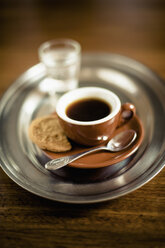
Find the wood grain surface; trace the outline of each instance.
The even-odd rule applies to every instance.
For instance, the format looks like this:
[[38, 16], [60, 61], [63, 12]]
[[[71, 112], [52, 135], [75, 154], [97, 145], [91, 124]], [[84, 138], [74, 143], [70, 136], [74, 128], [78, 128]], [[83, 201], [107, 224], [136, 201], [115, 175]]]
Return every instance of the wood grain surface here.
[[[81, 43], [84, 52], [91, 51], [117, 53], [130, 57], [145, 64], [165, 79], [165, 1], [157, 0], [91, 0], [85, 1], [61, 0], [0, 0], [0, 95], [2, 95], [17, 77], [27, 69], [38, 62], [37, 49], [42, 42], [51, 39], [64, 37], [76, 39]], [[67, 248], [101, 247], [154, 248], [165, 247], [165, 169], [160, 172], [153, 180], [141, 188], [123, 197], [108, 202], [90, 205], [80, 205], [64, 204], [47, 200], [34, 195], [24, 190], [16, 184], [0, 169], [0, 247], [4, 248], [13, 247], [28, 247], [43, 248], [48, 247]]]

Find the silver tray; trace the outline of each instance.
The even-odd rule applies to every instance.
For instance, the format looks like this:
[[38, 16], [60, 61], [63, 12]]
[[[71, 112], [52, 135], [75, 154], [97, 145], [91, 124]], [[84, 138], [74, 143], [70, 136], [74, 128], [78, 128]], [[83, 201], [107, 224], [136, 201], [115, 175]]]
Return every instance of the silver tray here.
[[[108, 170], [100, 171], [100, 175], [99, 180], [75, 181], [73, 172], [72, 176], [65, 177], [47, 171], [43, 166], [46, 159], [41, 151], [29, 140], [27, 131], [29, 124], [33, 118], [47, 114], [53, 110], [50, 104], [50, 99], [42, 83], [45, 76], [45, 70], [42, 64], [35, 65], [19, 77], [6, 92], [1, 99], [0, 106], [0, 159], [1, 167], [12, 180], [25, 189], [42, 197], [58, 201], [70, 203], [91, 203], [104, 201], [116, 198], [124, 195], [137, 189], [149, 181], [161, 171], [165, 163], [165, 134], [164, 130], [165, 122], [165, 117], [164, 113], [165, 107], [165, 84], [157, 75], [145, 66], [140, 63], [128, 58], [119, 55], [111, 54], [84, 54], [82, 61], [82, 67], [80, 75], [80, 87], [85, 86], [97, 86], [104, 87], [113, 91], [119, 96], [122, 102], [130, 101], [136, 106], [138, 115], [142, 121], [145, 133], [142, 144], [134, 156], [120, 164], [117, 171], [113, 174], [109, 174]], [[88, 171], [87, 173], [95, 175], [95, 171]]]

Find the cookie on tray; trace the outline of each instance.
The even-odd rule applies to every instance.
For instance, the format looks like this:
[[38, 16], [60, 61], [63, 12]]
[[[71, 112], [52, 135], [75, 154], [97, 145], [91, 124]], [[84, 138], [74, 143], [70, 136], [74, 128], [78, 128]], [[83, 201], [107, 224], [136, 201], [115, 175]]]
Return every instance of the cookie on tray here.
[[55, 115], [48, 115], [50, 116], [40, 117], [32, 121], [29, 128], [29, 136], [32, 141], [42, 149], [43, 149], [54, 152], [63, 152], [71, 150], [71, 144], [68, 139], [59, 123], [58, 117]]

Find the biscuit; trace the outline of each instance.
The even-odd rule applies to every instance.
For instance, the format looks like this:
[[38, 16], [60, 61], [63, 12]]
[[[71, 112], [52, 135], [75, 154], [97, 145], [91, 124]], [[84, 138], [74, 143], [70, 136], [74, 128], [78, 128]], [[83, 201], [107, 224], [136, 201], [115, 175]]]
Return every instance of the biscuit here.
[[32, 141], [42, 149], [55, 152], [63, 152], [71, 150], [71, 145], [61, 126], [60, 125], [58, 118], [56, 115], [52, 115], [48, 116], [42, 117], [33, 120], [29, 127], [29, 136]]

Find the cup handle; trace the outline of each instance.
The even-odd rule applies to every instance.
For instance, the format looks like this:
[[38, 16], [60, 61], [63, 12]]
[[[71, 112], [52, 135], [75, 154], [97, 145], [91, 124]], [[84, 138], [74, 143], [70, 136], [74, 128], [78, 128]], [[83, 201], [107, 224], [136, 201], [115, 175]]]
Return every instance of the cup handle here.
[[124, 124], [134, 117], [135, 113], [136, 113], [136, 109], [134, 105], [130, 103], [124, 103], [121, 107], [121, 111], [119, 121], [118, 127], [122, 126]]

